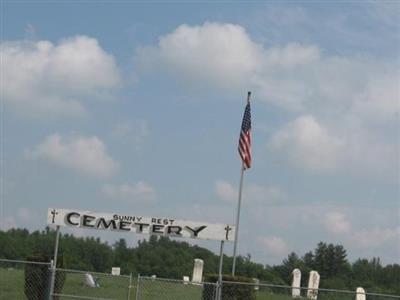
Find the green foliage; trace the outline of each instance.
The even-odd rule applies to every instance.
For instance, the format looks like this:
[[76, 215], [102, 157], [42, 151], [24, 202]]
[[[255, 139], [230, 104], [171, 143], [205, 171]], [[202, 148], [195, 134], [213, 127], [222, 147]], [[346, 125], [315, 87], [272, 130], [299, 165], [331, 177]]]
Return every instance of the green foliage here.
[[[141, 275], [148, 276], [155, 274], [159, 277], [175, 279], [180, 279], [191, 274], [193, 269], [193, 259], [199, 258], [204, 260], [204, 273], [218, 273], [219, 256], [204, 248], [193, 246], [181, 240], [177, 241], [162, 237], [152, 236], [147, 240], [140, 241], [136, 247], [129, 247], [125, 239], [120, 239], [112, 245], [102, 242], [98, 238], [78, 237], [68, 234], [61, 234], [59, 254], [64, 257], [63, 261], [66, 268], [109, 273], [112, 266], [120, 266], [123, 274]], [[348, 289], [353, 290], [360, 285], [370, 292], [376, 292], [400, 294], [400, 264], [382, 266], [379, 258], [368, 259], [360, 259], [351, 264], [347, 261], [347, 253], [343, 246], [320, 242], [313, 251], [309, 251], [302, 256], [292, 252], [279, 265], [271, 266], [253, 262], [250, 254], [243, 256], [238, 256], [236, 262], [236, 274], [242, 276], [250, 278], [257, 278], [261, 281], [273, 284], [286, 285], [291, 284], [292, 272], [294, 268], [299, 268], [302, 273], [302, 286], [307, 286], [308, 274], [311, 270], [317, 270], [321, 276], [321, 288]], [[11, 229], [5, 232], [0, 230], [0, 258], [15, 259], [25, 259], [32, 256], [46, 257], [45, 261], [49, 262], [54, 250], [55, 231], [49, 228], [44, 230], [31, 232], [25, 229]], [[230, 273], [232, 265], [232, 257], [224, 255], [223, 274]], [[19, 267], [10, 263], [7, 267]]]

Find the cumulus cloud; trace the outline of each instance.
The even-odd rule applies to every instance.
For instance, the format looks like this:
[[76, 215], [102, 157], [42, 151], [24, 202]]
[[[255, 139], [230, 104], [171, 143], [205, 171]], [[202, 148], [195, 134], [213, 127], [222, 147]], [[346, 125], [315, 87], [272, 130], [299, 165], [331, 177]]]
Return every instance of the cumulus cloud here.
[[86, 111], [83, 102], [89, 99], [109, 97], [109, 93], [120, 84], [121, 79], [113, 56], [103, 50], [96, 39], [85, 36], [78, 36], [62, 40], [59, 44], [54, 44], [49, 41], [27, 41], [3, 42], [0, 49], [2, 58], [4, 97], [6, 105], [10, 107], [19, 114], [38, 117], [66, 115], [71, 116], [79, 116], [84, 115]]
[[382, 245], [392, 241], [396, 242], [398, 244], [396, 245], [400, 250], [400, 243], [399, 245], [400, 237], [400, 227], [395, 228], [381, 228], [365, 229], [352, 233], [352, 239], [355, 245], [359, 248], [377, 247], [381, 247]]
[[329, 232], [335, 234], [344, 234], [348, 233], [351, 229], [351, 224], [347, 217], [344, 213], [333, 211], [334, 212], [329, 212], [325, 214], [323, 219], [322, 221], [328, 231]]
[[[353, 174], [369, 174], [388, 178], [398, 176], [399, 145], [394, 141], [388, 141], [381, 137], [377, 137], [373, 131], [355, 124], [352, 126], [351, 122], [345, 122], [342, 124], [330, 124], [326, 127], [318, 120], [314, 116], [308, 115], [304, 115], [287, 124], [272, 135], [268, 143], [268, 149], [277, 155], [286, 159], [292, 164], [303, 169], [312, 171], [329, 173], [336, 172], [349, 172]], [[385, 160], [381, 159], [385, 156]]]
[[329, 131], [318, 123], [313, 116], [307, 115], [301, 117], [290, 123], [273, 135], [273, 136], [268, 146], [275, 151], [285, 154], [289, 159], [294, 164], [308, 168], [312, 170], [330, 170], [335, 169], [340, 159], [341, 152], [344, 150], [344, 141], [341, 139], [332, 135]]
[[[204, 83], [226, 89], [252, 89], [258, 101], [265, 101], [290, 110], [331, 111], [339, 116], [347, 112], [354, 106], [357, 112], [361, 103], [368, 102], [366, 117], [372, 112], [374, 118], [380, 115], [391, 117], [399, 113], [398, 100], [398, 92], [399, 70], [393, 64], [365, 56], [338, 56], [325, 54], [321, 48], [312, 44], [289, 43], [284, 46], [267, 48], [253, 40], [242, 26], [233, 24], [208, 22], [198, 26], [181, 25], [172, 32], [160, 37], [158, 45], [145, 47], [138, 50], [135, 57], [137, 62], [143, 69], [155, 72], [166, 71], [173, 77], [196, 84]], [[382, 95], [386, 96], [384, 100], [380, 99]]]
[[103, 186], [102, 190], [102, 194], [108, 199], [117, 201], [119, 200], [133, 202], [153, 202], [156, 200], [157, 196], [156, 190], [150, 185], [147, 182], [140, 181], [135, 184], [123, 184], [119, 185], [107, 184]]
[[116, 138], [122, 142], [127, 144], [132, 143], [137, 146], [141, 144], [145, 137], [149, 135], [150, 131], [148, 123], [146, 120], [139, 119], [131, 121], [123, 121], [116, 124], [112, 130], [112, 136]]
[[14, 217], [12, 216], [2, 216], [0, 224], [0, 229], [4, 231], [8, 230], [12, 228], [17, 228], [17, 223]]
[[54, 135], [47, 136], [43, 142], [28, 150], [26, 154], [27, 158], [34, 159], [39, 159], [48, 161], [56, 165], [73, 170], [85, 175], [103, 178], [112, 176], [117, 171], [118, 167], [117, 163], [111, 158], [107, 152], [106, 147], [102, 140], [95, 136], [90, 137], [78, 136], [72, 136], [64, 137], [59, 134], [52, 134]]
[[262, 50], [260, 46], [251, 40], [244, 28], [238, 25], [231, 24], [211, 23], [207, 22], [200, 26], [191, 26], [184, 24], [180, 26], [170, 33], [161, 37], [157, 46], [150, 46], [139, 49], [136, 54], [136, 59], [143, 69], [161, 71], [166, 70], [181, 79], [199, 84], [203, 81], [209, 84], [224, 88], [232, 88], [232, 86], [246, 86], [247, 81], [259, 67], [262, 59]]
[[289, 251], [289, 249], [286, 243], [282, 238], [275, 236], [268, 236], [266, 237], [259, 237], [257, 240], [258, 244], [262, 247], [263, 247], [265, 252], [274, 254], [275, 255], [286, 255]]
[[[250, 184], [245, 186], [243, 192], [243, 197], [246, 201], [250, 202], [254, 202], [275, 203], [280, 203], [284, 202], [287, 198], [286, 193], [279, 188], [275, 186], [265, 186], [254, 184]], [[222, 180], [218, 180], [215, 185], [215, 191], [218, 197], [222, 200], [228, 202], [236, 202], [238, 199], [238, 188], [227, 182]]]

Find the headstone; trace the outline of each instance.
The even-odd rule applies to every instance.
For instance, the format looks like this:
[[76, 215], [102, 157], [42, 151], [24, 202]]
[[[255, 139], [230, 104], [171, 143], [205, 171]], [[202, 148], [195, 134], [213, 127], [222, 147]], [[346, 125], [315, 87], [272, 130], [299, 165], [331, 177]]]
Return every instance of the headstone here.
[[153, 279], [156, 279], [158, 277], [155, 275], [151, 275], [152, 280]]
[[121, 275], [120, 274], [120, 267], [112, 267], [111, 274], [117, 276]]
[[301, 280], [301, 271], [297, 268], [292, 271], [293, 280], [292, 281], [292, 298], [300, 298], [301, 294], [301, 288], [300, 290]]
[[93, 277], [90, 273], [85, 273], [85, 284], [88, 286], [93, 288], [96, 287], [96, 283]]
[[192, 282], [197, 283], [201, 283], [202, 281], [203, 268], [204, 264], [203, 260], [199, 259], [195, 259], [194, 261], [194, 265], [192, 277]]
[[190, 280], [189, 276], [183, 276], [183, 280], [184, 284], [188, 284], [190, 281]]
[[259, 290], [259, 286], [260, 280], [257, 278], [252, 278], [254, 283], [255, 283], [254, 288], [254, 290], [258, 291]]
[[366, 295], [365, 291], [362, 287], [358, 287], [356, 290], [356, 298], [354, 299], [359, 300], [366, 300]]
[[316, 300], [318, 295], [318, 290], [319, 286], [320, 276], [317, 271], [311, 271], [309, 275], [308, 287], [307, 294], [307, 298]]

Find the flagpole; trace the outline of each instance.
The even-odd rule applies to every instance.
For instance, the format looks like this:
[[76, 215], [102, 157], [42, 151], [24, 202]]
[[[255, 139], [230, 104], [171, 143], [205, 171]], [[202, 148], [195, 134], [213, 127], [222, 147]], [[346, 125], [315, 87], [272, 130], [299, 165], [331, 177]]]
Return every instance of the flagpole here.
[[236, 255], [238, 239], [239, 228], [240, 214], [241, 205], [242, 193], [243, 179], [244, 171], [245, 169], [243, 163], [241, 167], [241, 172], [239, 189], [238, 204], [237, 208], [236, 223], [235, 238], [234, 242], [233, 259], [232, 272], [232, 276], [235, 276], [236, 259]]
[[[236, 224], [234, 245], [233, 254], [232, 275], [233, 276], [235, 276], [236, 260], [236, 256], [238, 240], [239, 229], [240, 215], [241, 205], [242, 193], [243, 181], [245, 166], [242, 160], [241, 170], [240, 183], [239, 188], [238, 203], [237, 207]], [[249, 90], [247, 99], [247, 103], [251, 102], [250, 101], [251, 92]]]

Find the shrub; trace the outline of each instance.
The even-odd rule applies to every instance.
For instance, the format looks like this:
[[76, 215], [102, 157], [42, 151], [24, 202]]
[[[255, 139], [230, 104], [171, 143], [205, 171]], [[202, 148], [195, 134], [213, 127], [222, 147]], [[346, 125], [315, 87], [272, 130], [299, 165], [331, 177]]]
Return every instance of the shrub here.
[[[238, 276], [223, 275], [222, 279], [224, 282], [222, 286], [222, 300], [256, 300], [256, 293], [254, 289], [253, 280], [250, 278]], [[203, 285], [203, 300], [210, 300], [214, 299], [213, 296], [215, 296], [216, 290], [214, 285]], [[218, 281], [218, 274], [206, 274], [204, 282], [217, 283]], [[239, 284], [244, 283], [246, 284]]]

